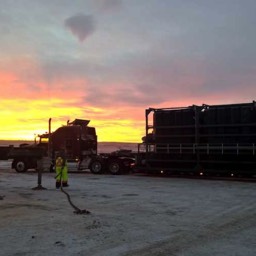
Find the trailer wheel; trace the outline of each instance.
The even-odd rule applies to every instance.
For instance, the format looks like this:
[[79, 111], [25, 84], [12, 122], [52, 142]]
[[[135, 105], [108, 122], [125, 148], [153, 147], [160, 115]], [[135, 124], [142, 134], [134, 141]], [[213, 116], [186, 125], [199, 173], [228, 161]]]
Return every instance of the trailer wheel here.
[[102, 161], [98, 160], [93, 160], [90, 166], [90, 169], [93, 174], [101, 174], [103, 171], [103, 165]]
[[27, 165], [25, 161], [23, 160], [14, 160], [13, 165], [13, 166], [17, 173], [18, 172], [26, 172], [28, 168], [27, 169]]
[[121, 170], [121, 166], [120, 161], [116, 160], [117, 161], [111, 161], [108, 166], [108, 169], [111, 174], [115, 175], [120, 174]]

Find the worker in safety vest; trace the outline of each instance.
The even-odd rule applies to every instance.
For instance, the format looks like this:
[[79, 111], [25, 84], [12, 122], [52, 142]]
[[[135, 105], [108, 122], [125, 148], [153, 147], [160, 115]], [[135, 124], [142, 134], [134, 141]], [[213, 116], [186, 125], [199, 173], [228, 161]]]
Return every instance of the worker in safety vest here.
[[61, 184], [63, 187], [67, 187], [68, 185], [68, 174], [67, 161], [66, 157], [65, 150], [62, 150], [58, 153], [60, 154], [57, 154], [55, 162], [56, 180], [56, 188], [60, 188]]

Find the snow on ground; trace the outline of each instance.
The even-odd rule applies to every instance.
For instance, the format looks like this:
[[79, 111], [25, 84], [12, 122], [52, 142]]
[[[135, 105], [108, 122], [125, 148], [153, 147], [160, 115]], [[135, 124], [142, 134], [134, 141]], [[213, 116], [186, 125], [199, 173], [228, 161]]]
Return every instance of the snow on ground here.
[[160, 177], [152, 177], [144, 175], [124, 175], [120, 176], [104, 175], [95, 175], [88, 173], [70, 173], [69, 181], [70, 185], [66, 190], [70, 195], [72, 202], [81, 209], [91, 210], [91, 215], [76, 215], [68, 202], [66, 195], [54, 187], [55, 182], [53, 173], [43, 173], [42, 184], [47, 190], [32, 190], [37, 184], [37, 172], [17, 173], [9, 168], [9, 163], [2, 161], [0, 165], [0, 218], [0, 241], [1, 255], [9, 256], [14, 255], [34, 256], [49, 255], [78, 255], [103, 256], [128, 255], [137, 256], [141, 255], [212, 256], [256, 256], [256, 214], [255, 183], [201, 180]]

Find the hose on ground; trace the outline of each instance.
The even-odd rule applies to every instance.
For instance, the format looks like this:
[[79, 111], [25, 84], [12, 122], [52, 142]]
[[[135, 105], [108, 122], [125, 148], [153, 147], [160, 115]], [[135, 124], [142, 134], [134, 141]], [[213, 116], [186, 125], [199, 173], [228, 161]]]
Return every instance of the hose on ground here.
[[74, 213], [77, 214], [90, 214], [90, 211], [89, 211], [85, 209], [83, 209], [83, 210], [74, 205], [69, 194], [63, 189], [62, 182], [62, 170], [64, 169], [61, 169], [61, 171], [56, 177], [55, 175], [55, 180], [59, 175], [60, 177], [60, 186], [61, 192], [63, 192], [67, 197], [69, 203], [72, 207], [74, 209]]

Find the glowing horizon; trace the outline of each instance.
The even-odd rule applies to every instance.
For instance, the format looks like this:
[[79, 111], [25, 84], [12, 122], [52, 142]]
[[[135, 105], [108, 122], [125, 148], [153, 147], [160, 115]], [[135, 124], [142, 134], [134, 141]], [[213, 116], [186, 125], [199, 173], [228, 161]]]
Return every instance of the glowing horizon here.
[[[85, 112], [83, 108], [75, 107], [65, 107], [62, 101], [56, 99], [54, 100], [56, 107], [48, 106], [46, 102], [41, 100], [37, 101], [23, 100], [23, 104], [31, 106], [25, 112], [23, 108], [21, 117], [17, 114], [18, 109], [23, 107], [17, 106], [17, 103], [9, 100], [3, 102], [8, 105], [15, 105], [14, 109], [15, 111], [8, 110], [2, 111], [2, 117], [5, 121], [1, 126], [0, 140], [33, 140], [36, 135], [48, 132], [48, 121], [50, 117], [51, 119], [52, 132], [62, 125], [66, 125], [68, 120], [72, 121], [77, 118], [90, 120], [89, 126], [95, 126], [99, 141], [126, 142], [140, 142], [141, 138], [143, 135], [144, 120], [134, 122], [134, 120], [129, 117], [126, 119], [113, 118], [105, 117], [104, 116], [111, 116], [111, 113], [105, 113], [104, 110], [93, 108], [87, 108]], [[99, 120], [98, 115], [103, 116], [103, 119]], [[59, 113], [70, 113], [68, 114], [59, 115]], [[88, 112], [87, 116], [83, 115]], [[52, 105], [53, 99], [51, 103]]]

